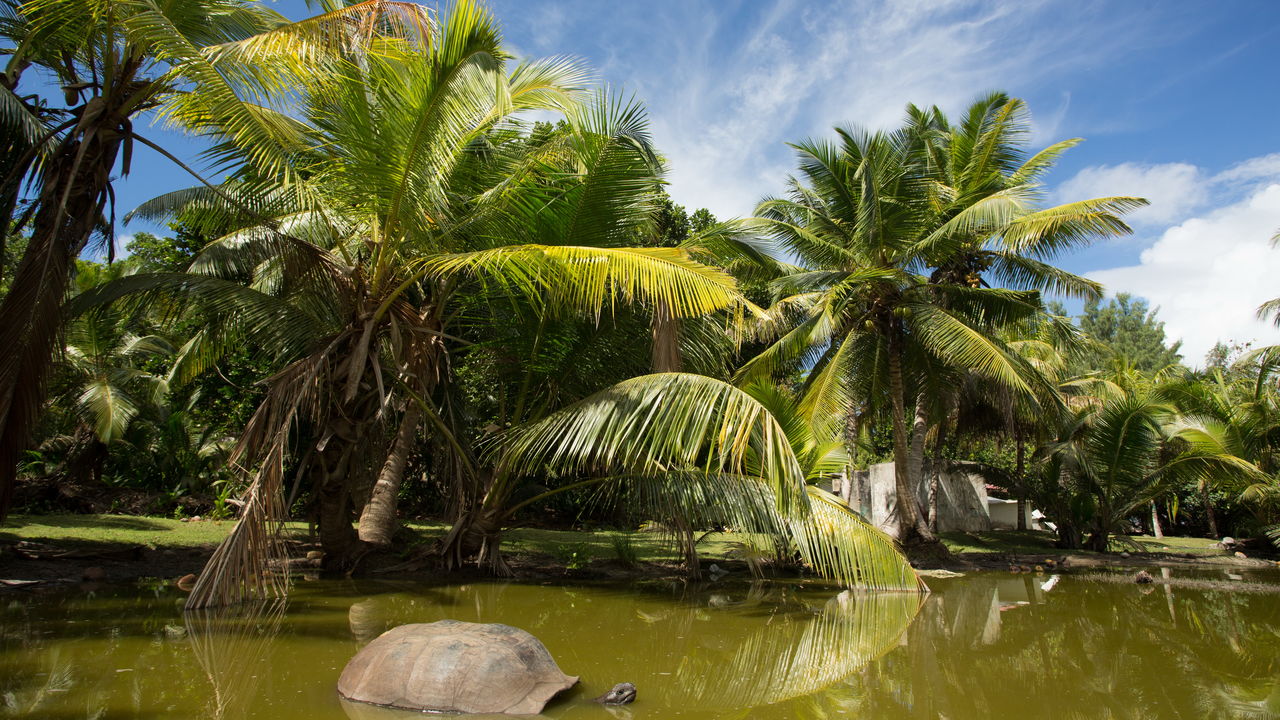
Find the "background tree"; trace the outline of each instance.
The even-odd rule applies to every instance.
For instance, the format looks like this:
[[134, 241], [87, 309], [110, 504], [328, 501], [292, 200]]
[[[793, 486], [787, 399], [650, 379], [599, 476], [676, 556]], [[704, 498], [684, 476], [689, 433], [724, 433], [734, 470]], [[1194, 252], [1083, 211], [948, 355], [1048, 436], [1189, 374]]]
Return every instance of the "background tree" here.
[[1150, 309], [1146, 301], [1121, 292], [1114, 298], [1101, 305], [1096, 299], [1087, 299], [1078, 327], [1101, 346], [1096, 345], [1071, 362], [1070, 368], [1076, 374], [1109, 368], [1116, 362], [1131, 366], [1139, 371], [1151, 373], [1182, 362], [1179, 352], [1181, 341], [1167, 343], [1163, 322], [1157, 319], [1157, 310]]
[[[1072, 408], [1061, 415], [1056, 438], [1041, 446], [1037, 453], [1036, 497], [1043, 507], [1051, 508], [1063, 547], [1080, 547], [1082, 542], [1095, 551], [1106, 551], [1111, 534], [1124, 533], [1124, 524], [1128, 517], [1145, 509], [1149, 502], [1180, 484], [1190, 483], [1200, 486], [1233, 478], [1245, 482], [1260, 475], [1258, 468], [1237, 455], [1235, 437], [1219, 425], [1179, 413], [1167, 389], [1139, 377], [1119, 382], [1093, 382], [1091, 395], [1079, 397]], [[1082, 532], [1090, 533], [1085, 543]]]
[[[247, 0], [31, 0], [18, 6], [7, 3], [2, 30], [13, 45], [1, 88], [3, 136], [12, 149], [27, 148], [11, 162], [0, 195], [11, 213], [21, 186], [31, 187], [30, 236], [8, 291], [0, 303], [0, 343], [8, 350], [0, 360], [0, 517], [8, 510], [18, 460], [45, 400], [44, 390], [63, 325], [62, 306], [75, 259], [97, 233], [109, 258], [114, 252], [112, 176], [129, 174], [135, 142], [158, 148], [135, 130], [135, 120], [162, 105], [236, 127], [240, 135], [256, 137], [265, 153], [283, 153], [290, 144], [285, 126], [267, 124], [250, 104], [242, 101], [244, 85], [253, 86], [263, 75], [234, 75], [215, 65], [209, 47], [242, 40], [286, 23], [280, 15]], [[66, 106], [52, 112], [18, 90], [34, 69], [49, 74], [65, 93]]]
[[1045, 289], [1092, 298], [1098, 286], [1045, 262], [1063, 249], [1129, 231], [1119, 215], [1146, 202], [1136, 198], [1101, 198], [1041, 209], [1039, 177], [1073, 141], [1056, 144], [1028, 158], [1019, 143], [1028, 122], [1022, 102], [995, 93], [973, 104], [961, 123], [951, 124], [939, 109], [908, 108], [908, 123], [892, 134], [837, 127], [838, 142], [809, 141], [796, 145], [802, 180], [792, 179], [787, 197], [766, 199], [757, 210], [764, 231], [798, 258], [800, 267], [774, 283], [785, 297], [775, 306], [774, 345], [744, 367], [744, 378], [813, 363], [805, 385], [806, 408], [824, 415], [887, 414], [892, 430], [899, 540], [939, 550], [918, 503], [925, 438], [948, 390], [968, 372], [1036, 400], [1035, 386], [1044, 384], [1032, 365], [1010, 349], [1004, 332], [1017, 325], [1061, 322], [1047, 315], [1039, 293]]

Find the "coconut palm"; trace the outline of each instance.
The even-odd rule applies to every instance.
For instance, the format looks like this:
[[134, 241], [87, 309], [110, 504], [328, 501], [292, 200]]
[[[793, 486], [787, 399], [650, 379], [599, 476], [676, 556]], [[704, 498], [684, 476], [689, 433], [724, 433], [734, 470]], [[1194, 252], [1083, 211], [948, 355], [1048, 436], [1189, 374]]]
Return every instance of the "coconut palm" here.
[[[32, 203], [20, 220], [29, 223], [30, 239], [0, 309], [0, 339], [8, 351], [0, 362], [0, 512], [6, 511], [17, 460], [42, 405], [52, 356], [63, 327], [61, 310], [74, 260], [97, 232], [105, 241], [106, 255], [111, 256], [113, 206], [111, 176], [128, 174], [136, 143], [165, 151], [140, 133], [135, 124], [147, 113], [162, 108], [173, 115], [202, 116], [204, 130], [216, 124], [233, 131], [242, 144], [254, 144], [263, 158], [283, 155], [293, 144], [289, 125], [271, 121], [251, 100], [261, 86], [273, 84], [269, 75], [238, 72], [232, 61], [219, 59], [218, 49], [286, 24], [285, 18], [248, 0], [33, 0], [5, 5], [3, 31], [13, 45], [0, 92], [0, 115], [5, 143], [20, 153], [7, 158], [0, 196], [7, 211], [15, 207], [24, 182]], [[20, 91], [21, 81], [39, 71], [50, 74], [65, 93], [66, 107], [55, 112]]]
[[1030, 363], [1013, 351], [1000, 333], [1015, 326], [1048, 322], [1069, 333], [1064, 322], [1047, 317], [1039, 292], [1049, 290], [1085, 296], [1098, 293], [1096, 285], [1046, 263], [1059, 251], [1094, 238], [1129, 232], [1118, 215], [1145, 202], [1134, 198], [1103, 198], [1040, 210], [1039, 176], [1072, 141], [1057, 144], [1027, 159], [1018, 141], [1027, 124], [1022, 102], [997, 95], [975, 103], [961, 124], [953, 127], [939, 111], [909, 108], [907, 125], [889, 134], [837, 127], [838, 142], [810, 141], [796, 144], [802, 180], [792, 179], [787, 197], [766, 199], [756, 208], [760, 225], [804, 267], [774, 282], [782, 297], [766, 330], [778, 340], [742, 370], [746, 379], [813, 364], [805, 385], [807, 408], [820, 415], [847, 415], [887, 409], [893, 434], [899, 538], [909, 546], [934, 542], [915, 500], [928, 422], [935, 401], [966, 372], [1000, 384], [1034, 401], [1046, 384]]
[[[194, 606], [272, 590], [261, 574], [275, 547], [269, 531], [283, 518], [282, 489], [285, 464], [297, 462], [316, 500], [321, 537], [329, 564], [344, 567], [361, 552], [351, 522], [361, 488], [379, 467], [394, 475], [420, 413], [448, 466], [470, 487], [485, 482], [452, 398], [450, 355], [468, 346], [459, 333], [478, 304], [516, 303], [547, 316], [597, 316], [617, 302], [663, 303], [677, 319], [717, 311], [740, 301], [732, 277], [692, 260], [683, 249], [622, 247], [650, 220], [659, 164], [650, 148], [642, 109], [605, 93], [583, 96], [581, 67], [561, 58], [508, 67], [494, 17], [473, 3], [461, 2], [446, 17], [434, 17], [416, 41], [373, 35], [348, 48], [293, 91], [301, 105], [290, 122], [304, 146], [277, 169], [244, 150], [237, 171], [222, 185], [171, 192], [139, 210], [152, 218], [178, 213], [221, 233], [184, 274], [135, 276], [96, 293], [86, 304], [132, 296], [145, 302], [181, 295], [211, 321], [185, 349], [177, 375], [183, 377], [207, 368], [229, 347], [249, 343], [279, 362], [263, 400], [232, 458], [255, 472], [238, 528], [216, 553], [191, 598]], [[525, 141], [512, 114], [533, 109], [563, 111], [571, 131], [540, 145]], [[405, 406], [390, 452], [383, 431]], [[304, 449], [293, 457], [295, 437]]]
[[1068, 547], [1080, 547], [1084, 530], [1090, 533], [1087, 544], [1091, 550], [1106, 551], [1111, 533], [1121, 532], [1124, 520], [1171, 488], [1183, 484], [1197, 485], [1232, 480], [1246, 484], [1262, 476], [1256, 465], [1234, 454], [1239, 450], [1229, 430], [1211, 421], [1181, 414], [1170, 401], [1169, 393], [1148, 383], [1127, 385], [1099, 383], [1093, 396], [1084, 398], [1061, 418], [1056, 437], [1038, 449], [1036, 459], [1037, 499], [1053, 508], [1061, 543]]
[[1256, 349], [1243, 355], [1228, 368], [1214, 368], [1200, 375], [1189, 375], [1162, 383], [1161, 392], [1184, 413], [1219, 428], [1234, 454], [1252, 462], [1264, 476], [1243, 487], [1233, 487], [1227, 482], [1230, 478], [1205, 478], [1198, 489], [1205, 508], [1212, 537], [1220, 537], [1210, 493], [1210, 489], [1230, 489], [1250, 504], [1260, 525], [1270, 525], [1280, 496], [1276, 489], [1280, 486], [1280, 405], [1276, 394], [1277, 371], [1280, 367], [1280, 347], [1273, 346]]

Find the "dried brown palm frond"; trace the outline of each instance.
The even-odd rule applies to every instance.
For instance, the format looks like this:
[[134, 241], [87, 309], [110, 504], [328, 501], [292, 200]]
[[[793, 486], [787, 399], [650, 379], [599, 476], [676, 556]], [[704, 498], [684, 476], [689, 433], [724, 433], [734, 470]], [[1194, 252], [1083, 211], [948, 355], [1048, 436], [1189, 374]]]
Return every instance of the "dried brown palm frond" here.
[[287, 589], [288, 576], [277, 573], [286, 558], [280, 532], [287, 517], [283, 494], [284, 468], [293, 424], [302, 417], [316, 418], [320, 402], [316, 390], [323, 387], [322, 378], [329, 372], [328, 353], [322, 351], [294, 364], [270, 380], [268, 395], [252, 418], [244, 434], [231, 453], [230, 462], [234, 465], [246, 458], [263, 458], [244, 496], [241, 516], [232, 532], [218, 547], [204, 568], [186, 604], [189, 610], [283, 595]]

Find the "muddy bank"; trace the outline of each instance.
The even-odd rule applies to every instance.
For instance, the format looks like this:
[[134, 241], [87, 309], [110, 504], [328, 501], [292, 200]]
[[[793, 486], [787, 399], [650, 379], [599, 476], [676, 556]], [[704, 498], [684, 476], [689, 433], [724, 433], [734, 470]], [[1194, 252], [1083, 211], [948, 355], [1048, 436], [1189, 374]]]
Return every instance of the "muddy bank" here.
[[[142, 546], [113, 545], [62, 547], [45, 543], [22, 542], [0, 546], [0, 591], [34, 591], [103, 583], [150, 582], [174, 584], [186, 575], [200, 572], [216, 546], [159, 549]], [[644, 562], [628, 565], [616, 560], [596, 559], [579, 568], [568, 569], [550, 555], [517, 554], [506, 557], [514, 581], [664, 579], [683, 579], [684, 571], [677, 562]], [[470, 580], [493, 579], [491, 575], [471, 566], [450, 572], [430, 567], [408, 570], [394, 568], [401, 564], [396, 556], [369, 557], [356, 568], [355, 576], [369, 578], [433, 580]], [[321, 572], [319, 558], [308, 558], [307, 553], [314, 553], [315, 546], [299, 545], [291, 554], [286, 570], [302, 581], [328, 576], [341, 576], [345, 574]], [[714, 565], [738, 579], [751, 577], [744, 562], [716, 560], [703, 563], [705, 569]]]
[[[168, 548], [116, 544], [60, 546], [35, 542], [0, 545], [0, 591], [28, 591], [71, 586], [86, 583], [151, 581], [170, 584], [187, 575], [200, 572], [216, 546]], [[1231, 555], [1211, 556], [1172, 553], [1092, 554], [958, 553], [943, 561], [917, 564], [918, 569], [969, 572], [1051, 573], [1098, 569], [1184, 568], [1258, 570], [1280, 567], [1275, 560]], [[571, 580], [686, 579], [686, 574], [678, 562], [640, 562], [630, 565], [613, 559], [594, 559], [580, 567], [568, 569], [557, 558], [537, 553], [516, 553], [506, 557], [514, 580], [537, 582]], [[451, 572], [428, 566], [405, 570], [397, 556], [368, 556], [355, 570], [358, 577], [421, 580], [489, 580], [493, 576], [471, 567]], [[298, 543], [292, 550], [287, 569], [303, 580], [323, 577], [313, 545]], [[714, 564], [731, 579], [750, 579], [750, 572], [744, 562], [706, 559], [704, 570]], [[795, 577], [795, 572], [783, 572], [776, 576]]]
[[1020, 572], [1033, 571], [1038, 567], [1046, 570], [1114, 568], [1130, 568], [1137, 569], [1154, 567], [1215, 569], [1234, 568], [1254, 570], [1280, 567], [1278, 563], [1271, 559], [1230, 555], [1198, 555], [1190, 553], [1063, 554], [971, 553], [953, 554], [953, 561], [937, 566], [941, 569], [957, 571], [972, 570], [1000, 570]]

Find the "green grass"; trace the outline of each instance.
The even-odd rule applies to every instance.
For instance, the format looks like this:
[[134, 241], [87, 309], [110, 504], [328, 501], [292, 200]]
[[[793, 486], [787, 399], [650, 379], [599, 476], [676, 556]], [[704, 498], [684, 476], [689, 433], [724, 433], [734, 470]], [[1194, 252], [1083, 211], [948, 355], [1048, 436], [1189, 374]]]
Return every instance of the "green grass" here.
[[[141, 545], [159, 548], [187, 549], [215, 545], [229, 533], [235, 522], [229, 520], [217, 521], [184, 522], [167, 518], [115, 515], [60, 515], [38, 516], [14, 515], [0, 526], [0, 544], [9, 544], [24, 540], [69, 547], [97, 545]], [[658, 562], [676, 559], [678, 553], [661, 533], [617, 530], [573, 531], [520, 528], [505, 532], [503, 550], [513, 555], [545, 555], [556, 557], [563, 555], [567, 549], [580, 547], [590, 559], [615, 559], [614, 537], [628, 536], [640, 562]], [[725, 533], [713, 533], [698, 545], [700, 555], [710, 561], [724, 558], [741, 536]], [[407, 526], [418, 535], [419, 542], [429, 542], [443, 535], [449, 527], [444, 523], [408, 522]], [[306, 523], [288, 523], [288, 530], [297, 537], [306, 536]]]
[[[8, 544], [26, 540], [66, 546], [117, 544], [182, 549], [214, 545], [223, 539], [233, 526], [233, 521], [182, 522], [166, 518], [114, 515], [66, 515], [32, 516], [15, 515], [0, 526], [0, 543]], [[678, 559], [678, 553], [662, 533], [612, 530], [578, 531], [519, 528], [504, 533], [503, 551], [513, 555], [544, 555], [558, 558], [578, 550], [591, 559], [615, 559], [614, 538], [628, 536], [640, 562], [664, 562]], [[941, 533], [942, 540], [953, 553], [1061, 554], [1086, 552], [1081, 550], [1067, 551], [1053, 547], [1054, 534], [1040, 531], [992, 531], [972, 533], [958, 532]], [[1143, 551], [1218, 555], [1222, 553], [1210, 539], [1199, 538], [1130, 536]], [[713, 532], [697, 546], [701, 556], [708, 561], [724, 560], [743, 535]], [[419, 542], [430, 542], [448, 530], [444, 523], [410, 522], [406, 525], [419, 536]], [[306, 523], [289, 523], [288, 531], [299, 537], [306, 535]], [[1126, 542], [1112, 541], [1112, 551], [1135, 549]]]
[[1056, 537], [1053, 533], [1041, 531], [1025, 531], [1007, 530], [1002, 531], [968, 532], [952, 532], [940, 533], [940, 537], [949, 550], [954, 553], [1006, 553], [1027, 554], [1063, 552], [1053, 547]]
[[199, 547], [218, 543], [231, 529], [233, 521], [205, 521], [184, 523], [174, 519], [150, 517], [114, 515], [63, 515], [35, 516], [13, 515], [0, 526], [0, 542], [11, 543], [24, 540], [71, 546], [80, 545], [120, 544], [178, 548]]
[[1218, 555], [1223, 553], [1222, 549], [1215, 546], [1217, 541], [1212, 539], [1193, 537], [1172, 537], [1156, 538], [1148, 536], [1135, 536], [1130, 539], [1135, 541], [1147, 552], [1159, 552], [1188, 553], [1200, 555]]
[[[1055, 547], [1056, 535], [1046, 531], [1026, 531], [1001, 530], [981, 532], [949, 532], [940, 534], [945, 545], [954, 553], [1066, 554], [1076, 554], [1090, 552], [1083, 550], [1065, 550]], [[1121, 539], [1112, 539], [1110, 548], [1113, 552], [1128, 551], [1183, 553], [1212, 556], [1222, 554], [1222, 549], [1214, 547], [1213, 539], [1186, 537], [1174, 537], [1156, 538], [1148, 536], [1128, 536]]]
[[[620, 536], [629, 536], [639, 562], [660, 562], [678, 559], [678, 554], [668, 538], [657, 532], [622, 531], [616, 530], [566, 531], [526, 528], [518, 528], [505, 533], [503, 547], [505, 551], [515, 553], [537, 553], [557, 556], [562, 548], [581, 544], [592, 559], [615, 559], [614, 538]], [[697, 546], [699, 556], [708, 561], [723, 560], [742, 536], [729, 533], [712, 533]]]

